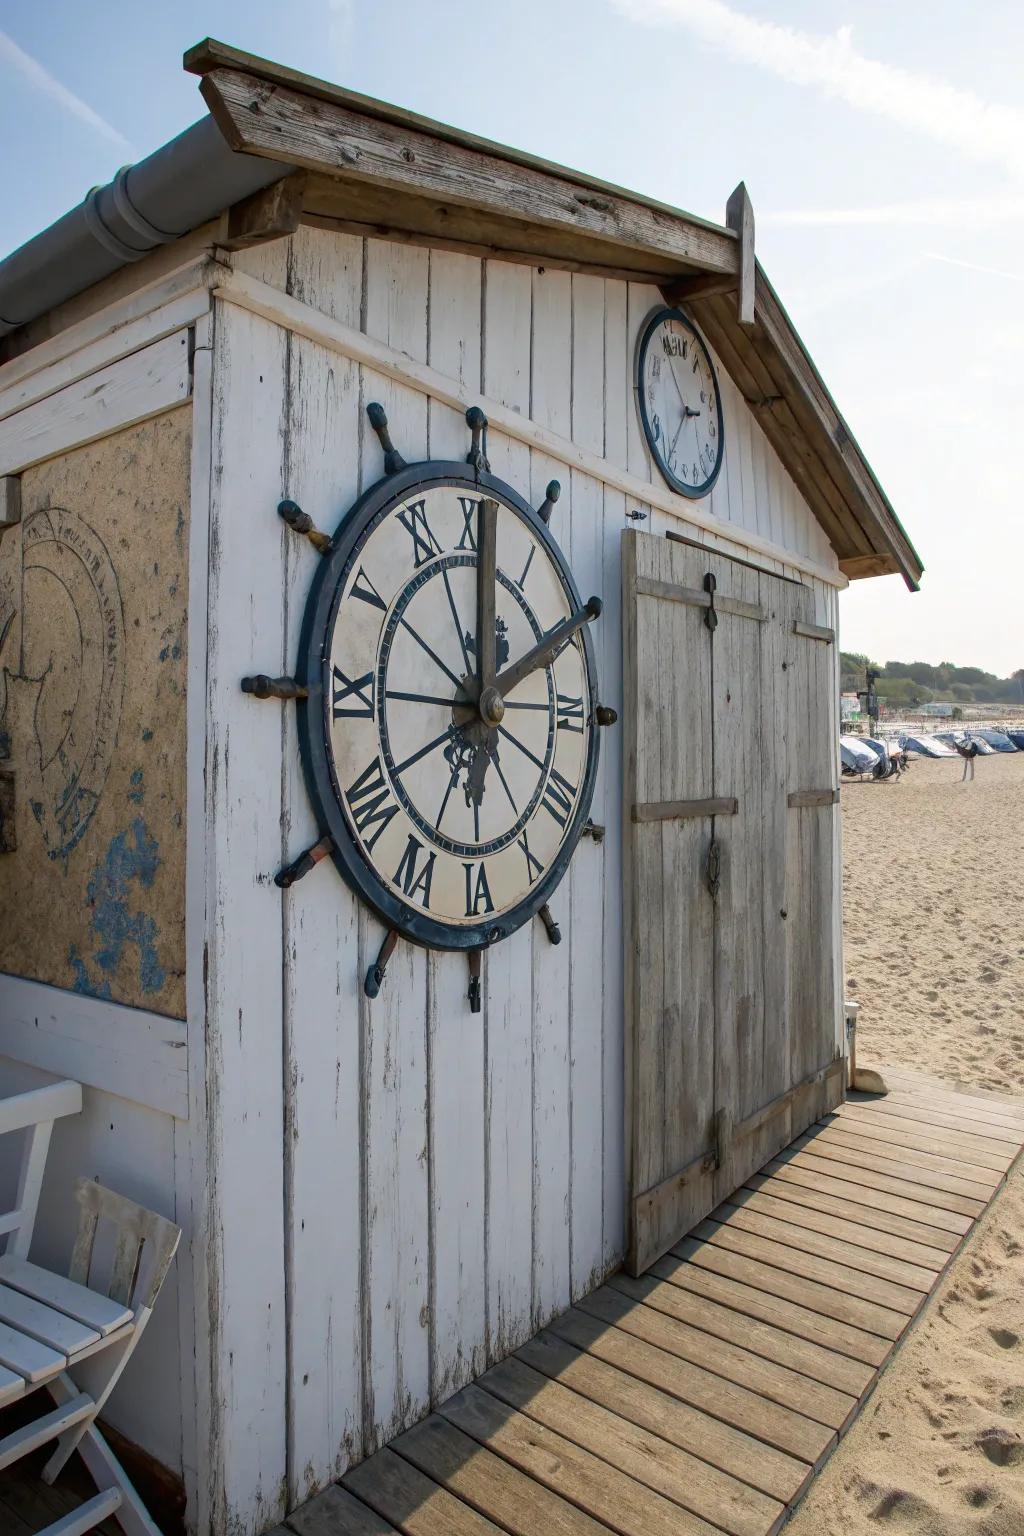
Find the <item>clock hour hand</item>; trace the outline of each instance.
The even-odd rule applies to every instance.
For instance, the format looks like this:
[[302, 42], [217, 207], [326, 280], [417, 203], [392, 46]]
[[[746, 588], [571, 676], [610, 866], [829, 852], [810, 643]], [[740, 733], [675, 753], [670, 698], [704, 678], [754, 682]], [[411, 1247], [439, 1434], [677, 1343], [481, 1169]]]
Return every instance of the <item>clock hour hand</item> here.
[[[555, 656], [577, 631], [600, 615], [603, 605], [600, 598], [592, 596], [584, 607], [558, 625], [518, 661], [507, 668], [495, 678], [494, 688], [501, 700], [534, 671], [549, 664]], [[502, 716], [505, 711], [502, 701]]]

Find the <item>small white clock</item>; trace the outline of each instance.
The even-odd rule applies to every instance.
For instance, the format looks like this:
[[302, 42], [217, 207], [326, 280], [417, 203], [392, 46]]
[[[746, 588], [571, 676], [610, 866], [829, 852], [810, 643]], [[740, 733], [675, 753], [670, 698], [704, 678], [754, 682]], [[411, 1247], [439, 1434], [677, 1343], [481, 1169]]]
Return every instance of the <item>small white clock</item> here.
[[709, 494], [718, 476], [724, 452], [723, 416], [717, 378], [708, 349], [692, 322], [677, 308], [662, 308], [652, 313], [644, 327], [637, 352], [636, 385], [638, 408], [647, 443], [664, 478], [675, 491], [694, 500]]

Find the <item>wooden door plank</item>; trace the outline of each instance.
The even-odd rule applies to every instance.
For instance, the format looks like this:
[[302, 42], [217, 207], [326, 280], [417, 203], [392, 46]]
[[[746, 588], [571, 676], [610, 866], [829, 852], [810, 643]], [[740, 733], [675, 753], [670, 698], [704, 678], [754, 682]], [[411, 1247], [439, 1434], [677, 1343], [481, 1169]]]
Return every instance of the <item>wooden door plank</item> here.
[[986, 1142], [1004, 1143], [1016, 1150], [1020, 1149], [1024, 1136], [1019, 1128], [994, 1124], [982, 1125], [975, 1120], [973, 1129], [963, 1115], [950, 1113], [929, 1105], [917, 1105], [907, 1102], [892, 1102], [887, 1097], [869, 1105], [853, 1102], [843, 1107], [856, 1116], [890, 1119], [908, 1129], [921, 1125], [931, 1128], [941, 1127], [949, 1130], [959, 1137]]
[[847, 1169], [808, 1154], [787, 1149], [764, 1166], [766, 1174], [829, 1193], [865, 1206], [886, 1210], [928, 1223], [943, 1231], [963, 1234], [970, 1231], [975, 1222], [977, 1201], [963, 1201], [962, 1207], [958, 1195], [950, 1195], [945, 1199], [930, 1189], [923, 1192], [898, 1180], [887, 1180], [879, 1175]]
[[955, 1154], [944, 1155], [934, 1142], [921, 1143], [924, 1139], [903, 1136], [900, 1132], [894, 1137], [877, 1138], [872, 1127], [865, 1127], [846, 1120], [838, 1120], [817, 1132], [831, 1144], [854, 1146], [874, 1155], [891, 1157], [924, 1168], [971, 1180], [991, 1191], [998, 1187], [1005, 1175], [1005, 1170], [974, 1163]]
[[[697, 1407], [813, 1465], [825, 1455], [834, 1437], [833, 1429], [692, 1362], [680, 1354], [673, 1337], [672, 1320], [648, 1308], [630, 1306], [623, 1297], [615, 1297], [616, 1306], [603, 1301], [596, 1303], [598, 1310], [578, 1308], [552, 1323], [552, 1330], [574, 1342], [587, 1338], [587, 1329], [577, 1325], [574, 1314], [581, 1312], [597, 1330], [611, 1326], [627, 1337], [631, 1351], [654, 1350], [660, 1357], [661, 1380], [657, 1383]], [[567, 1329], [575, 1330], [571, 1338]]]
[[716, 1536], [712, 1527], [567, 1439], [506, 1406], [477, 1386], [469, 1386], [443, 1405], [441, 1413], [463, 1431], [622, 1536]]
[[855, 1406], [857, 1397], [826, 1385], [776, 1361], [711, 1334], [663, 1310], [636, 1301], [617, 1290], [606, 1286], [580, 1302], [580, 1308], [673, 1354], [784, 1407], [836, 1430], [843, 1428]]
[[[958, 1247], [962, 1236], [970, 1226], [970, 1219], [949, 1214], [943, 1227], [926, 1218], [935, 1215], [929, 1208], [857, 1186], [811, 1174], [773, 1160], [763, 1172], [752, 1176], [746, 1187], [753, 1191], [765, 1191], [774, 1198], [805, 1208], [828, 1214], [840, 1211], [844, 1220], [881, 1232], [887, 1232], [908, 1238], [924, 1246], [932, 1246], [950, 1254]], [[909, 1215], [910, 1209], [916, 1209], [918, 1215]]]
[[[731, 1204], [749, 1208], [811, 1230], [846, 1240], [856, 1245], [936, 1271], [944, 1269], [956, 1244], [952, 1238], [942, 1245], [927, 1241], [919, 1234], [912, 1238], [903, 1233], [890, 1230], [886, 1223], [900, 1220], [861, 1209], [860, 1217], [872, 1217], [870, 1222], [851, 1216], [846, 1207], [839, 1213], [833, 1200], [830, 1205], [813, 1206], [787, 1197], [785, 1183], [762, 1180], [759, 1188], [749, 1181], [746, 1189], [734, 1193]], [[884, 1217], [880, 1222], [873, 1219], [875, 1214]]]
[[398, 1536], [397, 1528], [339, 1484], [333, 1484], [288, 1516], [287, 1530], [298, 1536]]
[[[787, 1504], [797, 1497], [812, 1476], [809, 1465], [701, 1412], [625, 1368], [578, 1348], [547, 1330], [522, 1347], [517, 1353], [527, 1364], [638, 1425], [652, 1431], [703, 1460], [729, 1480], [722, 1508], [728, 1511], [747, 1504], [745, 1487]], [[616, 1348], [612, 1349], [632, 1366], [631, 1341], [610, 1329], [605, 1336]]]
[[833, 1136], [826, 1132], [809, 1139], [799, 1138], [792, 1144], [793, 1150], [809, 1152], [816, 1160], [855, 1169], [859, 1175], [874, 1173], [900, 1180], [904, 1185], [917, 1186], [944, 1195], [956, 1195], [974, 1202], [973, 1215], [979, 1214], [991, 1197], [993, 1187], [977, 1181], [917, 1167], [893, 1155], [886, 1157], [848, 1146], [840, 1136]]
[[712, 1255], [712, 1264], [700, 1265], [666, 1255], [649, 1272], [693, 1294], [706, 1297], [732, 1309], [746, 1318], [764, 1321], [851, 1359], [875, 1367], [883, 1363], [893, 1348], [890, 1339], [814, 1310], [775, 1292], [767, 1292], [736, 1276], [743, 1262], [721, 1250]]
[[781, 1296], [884, 1339], [896, 1340], [906, 1328], [907, 1314], [865, 1300], [816, 1281], [774, 1266], [719, 1245], [687, 1237], [671, 1251], [675, 1257], [689, 1260], [697, 1266], [713, 1269], [770, 1294]]
[[785, 1513], [783, 1504], [760, 1495], [711, 1468], [706, 1462], [676, 1446], [660, 1435], [641, 1428], [608, 1408], [531, 1368], [522, 1359], [510, 1358], [485, 1374], [478, 1384], [498, 1399], [596, 1455], [604, 1461], [698, 1517], [737, 1536], [762, 1536], [777, 1529]]
[[402, 1435], [395, 1444], [401, 1455], [436, 1483], [514, 1536], [533, 1536], [541, 1530], [554, 1536], [605, 1536], [606, 1527], [480, 1443], [437, 1412]]
[[855, 1105], [844, 1105], [838, 1108], [825, 1124], [847, 1123], [856, 1126], [861, 1134], [898, 1143], [905, 1138], [908, 1144], [921, 1146], [923, 1150], [932, 1150], [948, 1157], [960, 1157], [967, 1163], [1004, 1172], [1019, 1150], [1018, 1143], [997, 1140], [969, 1133], [959, 1133], [943, 1128], [929, 1128], [926, 1123], [891, 1114], [882, 1115]]
[[848, 1267], [841, 1262], [825, 1259], [789, 1246], [785, 1241], [775, 1241], [730, 1225], [723, 1225], [707, 1219], [695, 1228], [693, 1236], [778, 1269], [794, 1274], [909, 1317], [917, 1311], [923, 1299], [923, 1292]]
[[926, 1295], [934, 1285], [937, 1272], [935, 1266], [927, 1267], [878, 1252], [844, 1236], [815, 1230], [791, 1221], [786, 1216], [754, 1209], [743, 1203], [727, 1202], [712, 1215], [713, 1219], [733, 1229], [739, 1229], [822, 1258], [846, 1265], [851, 1269], [891, 1281]]
[[611, 1277], [608, 1284], [632, 1300], [643, 1303], [751, 1353], [759, 1355], [855, 1398], [864, 1392], [875, 1374], [873, 1368], [767, 1323], [754, 1320], [728, 1307], [666, 1281], [647, 1276], [634, 1279], [621, 1273]]
[[426, 1476], [389, 1446], [385, 1447], [347, 1473], [343, 1485], [406, 1536], [495, 1536], [501, 1529]]

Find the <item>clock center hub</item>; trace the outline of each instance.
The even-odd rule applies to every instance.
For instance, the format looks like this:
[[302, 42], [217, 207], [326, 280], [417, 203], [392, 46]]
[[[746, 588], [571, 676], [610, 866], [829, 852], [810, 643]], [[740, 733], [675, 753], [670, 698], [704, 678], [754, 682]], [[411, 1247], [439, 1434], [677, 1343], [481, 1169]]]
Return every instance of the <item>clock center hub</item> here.
[[479, 710], [481, 718], [488, 727], [497, 727], [502, 721], [505, 714], [505, 704], [501, 694], [495, 686], [488, 686], [482, 690], [479, 701]]

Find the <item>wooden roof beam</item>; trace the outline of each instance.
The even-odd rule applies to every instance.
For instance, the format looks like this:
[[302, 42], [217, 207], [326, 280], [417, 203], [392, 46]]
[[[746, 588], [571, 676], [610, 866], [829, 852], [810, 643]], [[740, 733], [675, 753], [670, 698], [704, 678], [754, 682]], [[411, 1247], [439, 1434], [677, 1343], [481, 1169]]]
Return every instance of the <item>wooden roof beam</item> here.
[[654, 204], [548, 170], [409, 127], [244, 71], [218, 67], [203, 75], [200, 90], [231, 148], [345, 179], [360, 180], [403, 193], [526, 220], [535, 225], [574, 233], [582, 260], [592, 240], [630, 252], [635, 260], [646, 254], [669, 259], [680, 269], [739, 275], [740, 244], [735, 234]]

